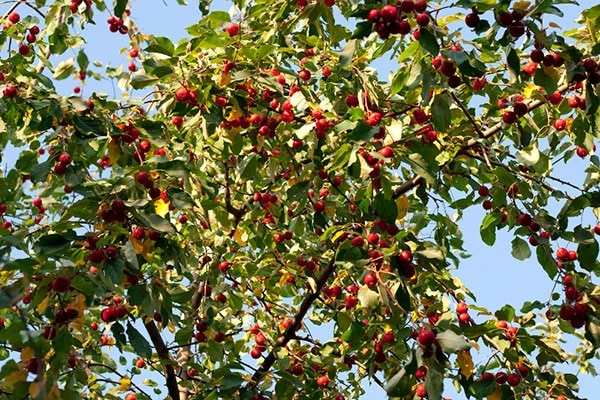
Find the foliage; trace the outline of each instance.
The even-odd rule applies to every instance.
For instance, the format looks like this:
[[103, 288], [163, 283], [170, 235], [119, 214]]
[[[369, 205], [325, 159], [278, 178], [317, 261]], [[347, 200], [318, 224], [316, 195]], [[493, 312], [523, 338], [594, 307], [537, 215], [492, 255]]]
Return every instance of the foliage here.
[[[397, 8], [375, 0], [236, 0], [230, 13], [199, 0], [202, 16], [181, 41], [140, 31], [134, 22], [135, 6], [126, 0], [57, 2], [38, 0], [7, 3], [1, 33], [0, 136], [4, 170], [0, 180], [1, 250], [0, 283], [0, 398], [113, 398], [134, 393], [139, 398], [339, 399], [360, 397], [366, 380], [378, 382], [391, 397], [441, 399], [449, 381], [469, 398], [508, 399], [577, 398], [577, 376], [563, 371], [571, 363], [592, 374], [600, 340], [600, 290], [593, 281], [600, 274], [598, 226], [590, 221], [600, 205], [600, 159], [593, 153], [598, 130], [598, 5], [583, 12], [575, 29], [564, 32], [546, 17], [563, 16], [561, 7], [574, 1], [501, 2], [477, 0], [451, 2], [400, 1]], [[500, 230], [513, 232], [512, 254], [518, 261], [535, 257], [556, 287], [548, 298], [487, 311], [453, 274], [465, 253], [460, 229], [464, 210], [483, 206], [487, 211], [480, 225], [481, 240], [492, 247]], [[84, 46], [89, 27], [108, 20], [108, 31], [129, 39], [127, 68], [107, 66], [89, 59]], [[84, 85], [107, 78], [121, 90], [115, 97], [103, 93], [60, 95], [63, 80], [75, 78]], [[576, 155], [589, 161], [583, 183], [556, 178], [554, 168]], [[388, 78], [379, 76], [374, 64], [392, 57], [399, 65]], [[564, 335], [573, 335], [583, 343], [576, 355], [564, 349]], [[152, 382], [144, 370], [159, 372], [164, 382]]]

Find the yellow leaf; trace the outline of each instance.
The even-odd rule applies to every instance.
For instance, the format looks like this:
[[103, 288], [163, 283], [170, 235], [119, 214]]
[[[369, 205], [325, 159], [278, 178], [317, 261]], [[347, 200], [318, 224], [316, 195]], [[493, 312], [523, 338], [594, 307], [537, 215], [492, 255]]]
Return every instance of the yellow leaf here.
[[50, 297], [49, 293], [38, 305], [37, 308], [37, 313], [40, 315], [42, 315], [45, 311], [47, 309]]
[[35, 399], [39, 397], [43, 390], [44, 382], [45, 384], [44, 380], [38, 380], [40, 381], [35, 380], [37, 381], [32, 382], [29, 387], [29, 394], [32, 399]]
[[335, 208], [331, 206], [326, 206], [325, 211], [326, 215], [332, 218], [335, 216]]
[[219, 86], [222, 87], [226, 86], [231, 82], [231, 78], [229, 74], [230, 73], [222, 72], [219, 77], [218, 82]]
[[235, 231], [234, 234], [234, 238], [237, 243], [241, 246], [245, 246], [248, 235], [246, 234], [240, 226], [237, 226]]
[[169, 211], [169, 203], [164, 201], [162, 201], [164, 200], [160, 198], [154, 202], [155, 212], [158, 215], [164, 218]]
[[121, 155], [121, 151], [119, 145], [117, 141], [112, 140], [109, 142], [108, 149], [108, 155], [110, 160], [112, 164], [117, 164], [119, 160]]
[[21, 357], [21, 361], [26, 362], [35, 357], [35, 353], [34, 349], [29, 347], [26, 347], [22, 349], [20, 357]]
[[469, 350], [462, 350], [457, 352], [457, 362], [460, 368], [461, 374], [468, 380], [473, 374], [474, 368], [474, 364], [471, 356]]
[[131, 385], [131, 380], [126, 375], [119, 380], [119, 385], [118, 390], [121, 391], [126, 391], [130, 389]]
[[134, 235], [130, 235], [130, 240], [136, 254], [141, 254], [144, 250], [143, 244], [134, 237], [132, 236]]
[[26, 370], [18, 370], [4, 378], [3, 379], [3, 385], [10, 388], [16, 383], [25, 381], [27, 379], [28, 373]]
[[227, 118], [225, 119], [228, 121], [232, 121], [242, 116], [243, 115], [241, 111], [239, 109], [235, 108], [233, 108], [230, 112]]
[[402, 195], [396, 199], [396, 202], [398, 214], [397, 220], [401, 221], [402, 220], [406, 217], [409, 205], [409, 201], [407, 196], [406, 195]]
[[143, 248], [141, 253], [140, 253], [145, 259], [149, 261], [152, 256], [152, 250], [154, 246], [154, 242], [150, 240], [146, 240], [143, 244]]
[[496, 389], [491, 395], [487, 396], [487, 400], [502, 400], [502, 391], [501, 386], [497, 384], [496, 387]]
[[531, 3], [528, 1], [522, 0], [524, 1], [518, 1], [512, 5], [513, 9], [520, 10], [527, 10], [529, 7]]
[[531, 83], [524, 88], [523, 93], [524, 98], [528, 98], [527, 99], [534, 97], [534, 95], [539, 93], [539, 86], [535, 84]]

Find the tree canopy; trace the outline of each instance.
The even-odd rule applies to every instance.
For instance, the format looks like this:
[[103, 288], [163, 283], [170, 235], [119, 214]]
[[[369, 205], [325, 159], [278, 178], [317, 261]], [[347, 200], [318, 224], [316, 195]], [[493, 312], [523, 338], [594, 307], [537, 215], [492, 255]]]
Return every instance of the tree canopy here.
[[[584, 10], [569, 31], [558, 24], [571, 0], [508, 1], [236, 0], [217, 7], [208, 0], [169, 6], [199, 14], [182, 41], [140, 30], [135, 10], [155, 5], [131, 2], [22, 0], [3, 3], [0, 38], [0, 144], [2, 160], [0, 182], [0, 398], [65, 399], [356, 399], [364, 393], [364, 382], [376, 382], [392, 398], [441, 400], [451, 385], [467, 399], [578, 399], [578, 375], [566, 371], [569, 366], [594, 375], [600, 340], [599, 244], [600, 226], [600, 161], [593, 144], [599, 135], [599, 5]], [[461, 230], [478, 229], [484, 245], [494, 246], [497, 232], [510, 232], [514, 262], [534, 258], [555, 288], [543, 298], [489, 310], [476, 302], [476, 288], [466, 288], [455, 274], [468, 252]], [[128, 65], [114, 66], [92, 58], [86, 45], [91, 25], [106, 26], [106, 48], [128, 57]], [[486, 210], [479, 227], [464, 226], [462, 217], [474, 207]], [[573, 157], [587, 160], [586, 168], [561, 179], [555, 171], [568, 169]], [[127, 48], [111, 47], [114, 35], [128, 39]], [[388, 77], [379, 67], [386, 62], [394, 66]], [[71, 93], [64, 94], [67, 80], [77, 82]], [[575, 351], [567, 343], [571, 336], [580, 343]], [[87, 94], [88, 86], [107, 88]]]

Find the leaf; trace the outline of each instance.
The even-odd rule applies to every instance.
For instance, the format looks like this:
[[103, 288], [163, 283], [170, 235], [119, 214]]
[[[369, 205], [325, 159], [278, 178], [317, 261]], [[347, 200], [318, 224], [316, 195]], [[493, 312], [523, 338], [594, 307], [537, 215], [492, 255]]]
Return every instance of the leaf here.
[[62, 80], [67, 78], [73, 74], [75, 69], [74, 68], [74, 58], [69, 59], [64, 61], [59, 62], [54, 71], [54, 76], [53, 74], [54, 79], [58, 80]]
[[522, 239], [518, 237], [515, 237], [512, 242], [512, 249], [511, 253], [513, 257], [519, 260], [523, 261], [527, 259], [531, 256], [531, 250], [527, 242]]
[[523, 149], [516, 152], [515, 156], [517, 161], [521, 164], [528, 166], [533, 166], [539, 161], [540, 157], [540, 153], [536, 146], [535, 146], [528, 150]]
[[471, 348], [471, 344], [469, 340], [451, 330], [446, 330], [436, 335], [436, 339], [442, 349], [446, 353], [455, 353], [462, 350], [468, 350]]
[[433, 368], [429, 368], [426, 376], [425, 383], [425, 387], [427, 394], [427, 400], [441, 400], [442, 396], [443, 388], [443, 382], [444, 380], [442, 374], [438, 370]]
[[450, 97], [446, 94], [440, 94], [435, 96], [431, 106], [431, 120], [435, 129], [442, 132], [446, 132], [449, 128], [451, 123], [450, 102]]
[[409, 200], [405, 193], [403, 195], [399, 197], [396, 199], [397, 213], [397, 219], [398, 221], [402, 221], [406, 216], [409, 208]]
[[435, 36], [427, 29], [422, 26], [419, 30], [420, 33], [419, 42], [424, 49], [428, 52], [434, 56], [439, 55], [440, 47]]
[[152, 85], [159, 81], [159, 79], [146, 74], [143, 70], [138, 70], [131, 75], [130, 84], [135, 89], [141, 89], [148, 86]]
[[345, 67], [350, 65], [354, 56], [354, 55], [356, 48], [356, 40], [354, 39], [350, 39], [346, 44], [340, 55], [339, 64], [340, 67]]
[[155, 214], [163, 218], [167, 215], [169, 211], [169, 207], [170, 203], [166, 202], [161, 198], [160, 198], [154, 202]]
[[128, 0], [117, 0], [114, 9], [114, 15], [119, 16], [117, 17], [122, 17], [128, 3]]
[[171, 223], [167, 220], [155, 214], [149, 214], [142, 211], [137, 211], [135, 214], [142, 223], [149, 228], [151, 228], [159, 232], [166, 233], [175, 233], [175, 229]]
[[496, 385], [496, 387], [495, 391], [491, 394], [487, 396], [487, 400], [502, 400], [503, 396], [503, 393], [502, 388], [500, 385]]
[[[288, 400], [292, 400], [296, 392], [296, 384], [287, 379], [283, 378], [279, 379], [275, 386], [275, 392], [277, 396], [277, 399]], [[238, 387], [243, 382], [243, 378], [242, 381], [235, 387]]]
[[379, 294], [373, 290], [369, 289], [369, 286], [364, 285], [359, 289], [357, 297], [360, 302], [362, 306], [368, 309], [371, 309], [375, 307], [379, 304], [380, 300]]
[[424, 178], [427, 183], [431, 184], [435, 184], [435, 177], [431, 173], [429, 165], [425, 159], [421, 154], [417, 153], [413, 153], [408, 156], [408, 162], [412, 168], [415, 173]]
[[397, 207], [394, 201], [390, 199], [386, 199], [384, 193], [378, 193], [375, 197], [373, 203], [373, 207], [376, 215], [380, 217], [383, 220], [389, 223], [395, 223], [398, 215], [397, 211]]
[[461, 350], [457, 352], [457, 362], [460, 368], [460, 372], [467, 380], [473, 375], [474, 369], [474, 363], [471, 355], [468, 350]]
[[[134, 349], [136, 353], [144, 358], [148, 359], [152, 357], [152, 349], [150, 345], [147, 340], [143, 337], [131, 323], [128, 323], [127, 332], [129, 339], [130, 343]], [[153, 321], [149, 323], [154, 323]]]
[[593, 240], [593, 242], [589, 243], [579, 243], [577, 250], [579, 264], [585, 269], [589, 271], [594, 271], [598, 263], [598, 257], [600, 250], [597, 240]]
[[53, 255], [61, 252], [71, 246], [71, 241], [70, 241], [62, 235], [58, 234], [48, 234], [39, 238], [39, 239], [34, 245], [34, 249], [35, 251], [44, 255]]
[[554, 259], [550, 256], [549, 256], [547, 251], [542, 244], [536, 248], [536, 253], [537, 259], [541, 266], [551, 279], [554, 279], [558, 271]]

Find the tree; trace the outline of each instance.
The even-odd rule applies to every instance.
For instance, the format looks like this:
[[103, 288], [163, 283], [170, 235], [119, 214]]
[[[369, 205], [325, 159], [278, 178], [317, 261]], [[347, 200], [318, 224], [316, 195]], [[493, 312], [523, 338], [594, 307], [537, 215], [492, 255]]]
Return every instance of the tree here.
[[[600, 273], [598, 236], [600, 159], [594, 153], [598, 127], [598, 5], [581, 13], [576, 30], [564, 31], [547, 16], [562, 16], [561, 6], [573, 0], [526, 2], [460, 0], [455, 2], [323, 0], [236, 0], [231, 13], [210, 9], [210, 1], [198, 1], [202, 19], [187, 29], [189, 37], [178, 42], [137, 29], [134, 4], [126, 0], [57, 2], [38, 0], [6, 3], [0, 40], [2, 46], [0, 116], [3, 164], [1, 195], [0, 392], [3, 398], [151, 398], [330, 399], [359, 398], [364, 380], [375, 380], [394, 398], [442, 399], [444, 383], [452, 382], [470, 398], [506, 399], [577, 398], [577, 376], [563, 371], [569, 363], [593, 374], [600, 338], [600, 288], [593, 282]], [[453, 274], [465, 254], [460, 228], [463, 214], [473, 206], [487, 210], [480, 226], [481, 241], [493, 247], [498, 230], [513, 233], [512, 254], [518, 261], [534, 257], [556, 287], [547, 297], [490, 311], [475, 303], [473, 294]], [[128, 38], [126, 69], [90, 62], [84, 47], [88, 26], [107, 19], [109, 32]], [[80, 85], [68, 96], [60, 94], [61, 81], [72, 78], [82, 83], [108, 78], [121, 90], [115, 97], [97, 92], [83, 98]], [[580, 182], [555, 177], [558, 162], [570, 162], [575, 155], [590, 161]], [[399, 64], [388, 80], [378, 76], [373, 63], [391, 57]], [[572, 335], [584, 343], [577, 355], [565, 350], [563, 335]], [[143, 370], [157, 371], [165, 381], [153, 382]]]

